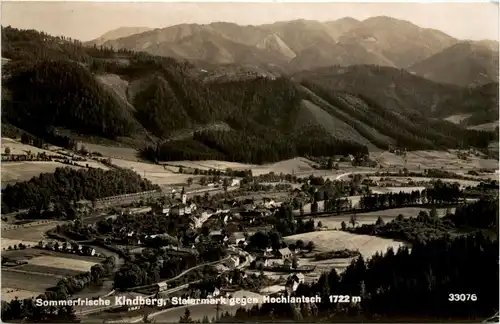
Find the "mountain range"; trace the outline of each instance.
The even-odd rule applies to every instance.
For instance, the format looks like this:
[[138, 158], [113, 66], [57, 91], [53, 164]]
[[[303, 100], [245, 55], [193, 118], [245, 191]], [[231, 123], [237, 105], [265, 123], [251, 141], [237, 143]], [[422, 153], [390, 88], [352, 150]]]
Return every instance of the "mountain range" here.
[[302, 19], [255, 26], [242, 26], [232, 23], [220, 22], [203, 25], [197, 24], [184, 24], [158, 29], [143, 31], [124, 36], [110, 37], [110, 33], [88, 43], [107, 46], [117, 49], [126, 49], [146, 52], [151, 54], [214, 64], [227, 64], [250, 65], [249, 70], [257, 66], [275, 70], [277, 66], [288, 73], [304, 70], [337, 65], [344, 66], [365, 64], [403, 68], [434, 81], [462, 85], [479, 85], [498, 81], [498, 41], [464, 41], [456, 39], [440, 31], [417, 26], [407, 21], [381, 16], [360, 21], [352, 18], [343, 18], [338, 20], [323, 22]]
[[392, 146], [414, 149], [436, 149], [466, 147], [484, 147], [497, 138], [498, 133], [471, 130], [444, 120], [449, 115], [472, 112], [482, 115], [480, 122], [498, 120], [498, 82], [474, 88], [438, 83], [411, 73], [405, 69], [375, 65], [360, 65], [323, 67], [280, 75], [279, 67], [264, 76], [257, 73], [227, 78], [227, 70], [246, 67], [234, 63], [223, 66], [207, 63], [201, 69], [200, 64], [126, 49], [114, 50], [107, 47], [89, 46], [75, 40], [51, 36], [42, 32], [2, 27], [2, 131], [5, 136], [27, 133], [52, 142], [71, 138], [133, 144], [144, 157], [153, 160], [216, 159], [256, 163], [269, 162], [299, 156], [364, 153], [372, 149], [386, 149]]

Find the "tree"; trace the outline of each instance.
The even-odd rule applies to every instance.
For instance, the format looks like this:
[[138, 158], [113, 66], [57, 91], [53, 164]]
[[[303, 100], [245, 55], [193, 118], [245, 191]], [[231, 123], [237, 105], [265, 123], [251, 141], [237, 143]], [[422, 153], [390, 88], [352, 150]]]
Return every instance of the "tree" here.
[[327, 169], [330, 170], [333, 168], [333, 160], [330, 156], [328, 159], [327, 165]]
[[191, 319], [190, 314], [190, 312], [188, 308], [186, 308], [185, 311], [184, 316], [180, 317], [179, 323], [191, 323], [195, 322]]
[[313, 241], [309, 241], [306, 247], [306, 249], [310, 252], [312, 252], [314, 250], [315, 246], [315, 245]]
[[430, 211], [429, 215], [431, 219], [435, 219], [438, 218], [438, 214], [437, 210], [435, 206], [432, 206], [431, 210]]
[[376, 222], [376, 225], [381, 226], [385, 225], [385, 223], [381, 216], [379, 216]]
[[342, 220], [341, 224], [341, 228], [344, 232], [347, 228], [347, 226], [344, 220], [343, 222]]
[[5, 147], [4, 153], [7, 155], [10, 155], [11, 151], [12, 150], [8, 147]]
[[193, 178], [188, 178], [187, 181], [188, 186], [191, 186], [193, 182]]
[[353, 227], [355, 227], [358, 222], [357, 221], [357, 216], [356, 214], [352, 214], [350, 218], [350, 222]]
[[317, 227], [322, 228], [323, 226], [322, 222], [320, 220], [317, 225]]
[[297, 240], [295, 245], [297, 249], [303, 249], [304, 247], [304, 241], [302, 240]]

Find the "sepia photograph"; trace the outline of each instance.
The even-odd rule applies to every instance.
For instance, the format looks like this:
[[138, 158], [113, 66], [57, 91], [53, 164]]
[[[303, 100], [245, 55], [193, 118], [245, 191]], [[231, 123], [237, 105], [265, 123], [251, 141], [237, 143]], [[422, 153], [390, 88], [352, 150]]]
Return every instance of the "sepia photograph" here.
[[495, 2], [191, 2], [5, 1], [1, 2], [1, 321], [10, 323], [499, 323], [499, 4]]

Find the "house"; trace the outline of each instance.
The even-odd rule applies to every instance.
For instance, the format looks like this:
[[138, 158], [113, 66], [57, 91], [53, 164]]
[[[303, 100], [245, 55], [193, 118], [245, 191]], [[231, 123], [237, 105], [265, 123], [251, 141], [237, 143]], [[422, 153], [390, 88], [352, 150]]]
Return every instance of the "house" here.
[[220, 295], [220, 291], [219, 289], [215, 287], [213, 291], [214, 292], [209, 293], [207, 296], [207, 298], [214, 298]]
[[304, 274], [300, 273], [295, 273], [293, 274], [289, 277], [299, 283], [304, 283], [305, 278]]
[[170, 212], [170, 205], [166, 204], [162, 204], [164, 205], [157, 205], [153, 210], [154, 212], [158, 214], [162, 214], [168, 216]]
[[76, 243], [72, 243], [71, 245], [72, 247], [72, 251], [73, 249], [74, 253], [81, 253], [83, 247], [80, 245]]
[[230, 244], [238, 245], [241, 242], [245, 243], [246, 242], [246, 238], [244, 234], [245, 233], [237, 232], [235, 233], [234, 233], [229, 236], [229, 240], [228, 240]]
[[241, 180], [242, 179], [231, 179], [231, 181], [230, 186], [233, 187], [240, 186]]
[[89, 246], [83, 246], [82, 250], [81, 251], [82, 254], [85, 255], [90, 256], [94, 256], [96, 252], [95, 249]]
[[167, 290], [168, 289], [168, 285], [166, 281], [162, 281], [164, 282], [160, 282], [156, 283], [157, 292], [162, 292]]
[[291, 259], [289, 258], [287, 258], [283, 260], [283, 267], [287, 269], [291, 269], [292, 267], [292, 263], [293, 263]]
[[292, 252], [287, 247], [285, 248], [280, 249], [275, 252], [276, 257], [283, 259], [287, 259], [291, 257], [292, 256]]
[[263, 200], [263, 204], [264, 208], [270, 208], [275, 207], [275, 201], [269, 198], [264, 198]]
[[236, 268], [239, 264], [239, 258], [237, 257], [230, 257], [227, 261], [226, 263], [228, 267], [232, 268]]
[[228, 241], [228, 237], [219, 230], [216, 230], [209, 233], [209, 236], [211, 240], [217, 242]]
[[[265, 257], [269, 257], [273, 256], [273, 249], [270, 247], [266, 248], [264, 251], [264, 255]], [[251, 236], [250, 233], [249, 236]]]
[[288, 279], [286, 283], [286, 287], [287, 291], [292, 292], [296, 291], [296, 290], [300, 284], [304, 282], [304, 275], [302, 274], [292, 274]]
[[262, 258], [258, 258], [255, 263], [255, 268], [260, 269], [260, 268], [264, 268], [270, 266], [270, 263], [268, 259], [261, 257]]
[[170, 210], [170, 214], [174, 216], [184, 216], [185, 214], [185, 210], [187, 206], [184, 204], [178, 204], [180, 205], [173, 206]]

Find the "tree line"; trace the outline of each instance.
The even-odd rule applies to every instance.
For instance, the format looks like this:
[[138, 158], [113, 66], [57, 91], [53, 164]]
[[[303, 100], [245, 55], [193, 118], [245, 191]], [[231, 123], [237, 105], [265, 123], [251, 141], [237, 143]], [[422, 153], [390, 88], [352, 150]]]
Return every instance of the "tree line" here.
[[2, 213], [9, 213], [14, 211], [33, 207], [39, 210], [47, 209], [52, 204], [57, 204], [63, 206], [68, 209], [71, 208], [71, 202], [75, 202], [82, 199], [90, 201], [106, 197], [152, 190], [158, 190], [159, 186], [152, 184], [148, 179], [143, 179], [136, 173], [131, 170], [121, 169], [116, 169], [105, 171], [101, 169], [84, 169], [76, 170], [66, 167], [62, 168], [56, 168], [55, 173], [43, 173], [30, 179], [30, 180], [7, 185], [2, 191]]

